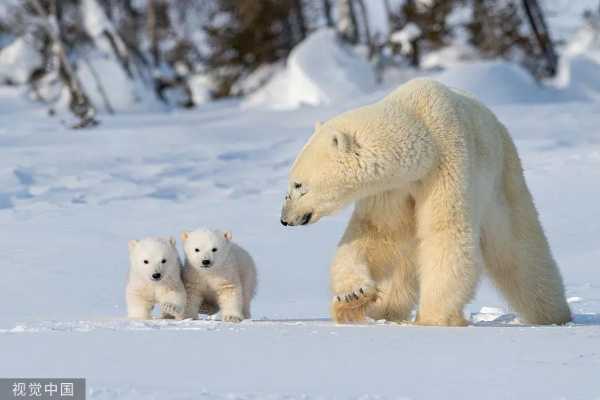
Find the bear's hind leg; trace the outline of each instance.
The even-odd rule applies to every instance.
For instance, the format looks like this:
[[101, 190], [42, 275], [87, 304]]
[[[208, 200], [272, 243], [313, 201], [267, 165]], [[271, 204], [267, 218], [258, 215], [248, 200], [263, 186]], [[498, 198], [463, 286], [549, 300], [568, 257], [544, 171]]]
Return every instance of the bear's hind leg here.
[[482, 246], [486, 267], [496, 286], [502, 293], [512, 308], [528, 323], [539, 324], [563, 324], [571, 320], [570, 310], [566, 302], [562, 280], [547, 243], [529, 193], [525, 187], [518, 198], [508, 197], [506, 205], [497, 208], [495, 212], [489, 212], [482, 237]]

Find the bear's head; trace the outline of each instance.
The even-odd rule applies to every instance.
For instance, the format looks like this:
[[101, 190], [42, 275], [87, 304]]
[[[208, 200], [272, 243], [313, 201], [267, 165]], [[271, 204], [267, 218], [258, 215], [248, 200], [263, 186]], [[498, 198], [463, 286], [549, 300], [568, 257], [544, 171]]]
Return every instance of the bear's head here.
[[290, 226], [304, 225], [316, 222], [323, 216], [332, 214], [360, 196], [361, 188], [365, 188], [364, 155], [354, 133], [348, 131], [344, 132], [329, 124], [321, 124], [317, 122], [314, 133], [304, 147], [296, 159], [289, 174], [288, 189], [283, 206], [281, 217], [281, 224]]
[[181, 237], [183, 244], [186, 257], [190, 266], [201, 270], [211, 268], [217, 268], [225, 264], [230, 252], [232, 235], [229, 231], [223, 232], [218, 230], [202, 229], [189, 232], [182, 232]]
[[140, 279], [151, 282], [157, 283], [175, 279], [180, 275], [181, 271], [179, 256], [176, 247], [176, 243], [174, 238], [147, 238], [140, 240], [133, 240], [129, 241], [130, 271]]
[[386, 191], [405, 188], [423, 178], [432, 170], [438, 159], [437, 149], [421, 118], [396, 101], [383, 101], [344, 113], [322, 124], [317, 123], [313, 134], [296, 159], [289, 174], [288, 191], [282, 208], [281, 221], [283, 225], [304, 225], [316, 222], [322, 217], [334, 213], [354, 201]]

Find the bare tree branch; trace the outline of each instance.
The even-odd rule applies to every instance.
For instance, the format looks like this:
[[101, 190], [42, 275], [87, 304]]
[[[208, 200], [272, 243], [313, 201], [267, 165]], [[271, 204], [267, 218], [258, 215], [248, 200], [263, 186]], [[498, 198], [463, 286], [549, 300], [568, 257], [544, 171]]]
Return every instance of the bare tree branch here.
[[29, 0], [30, 4], [40, 17], [48, 34], [52, 41], [52, 51], [59, 61], [60, 76], [67, 87], [71, 96], [70, 109], [80, 120], [73, 128], [81, 128], [95, 125], [99, 122], [95, 119], [96, 111], [86, 95], [70, 61], [67, 56], [65, 51], [63, 42], [60, 36], [60, 28], [59, 21], [57, 17], [57, 5], [56, 0], [50, 0], [50, 10], [48, 14], [39, 0]]

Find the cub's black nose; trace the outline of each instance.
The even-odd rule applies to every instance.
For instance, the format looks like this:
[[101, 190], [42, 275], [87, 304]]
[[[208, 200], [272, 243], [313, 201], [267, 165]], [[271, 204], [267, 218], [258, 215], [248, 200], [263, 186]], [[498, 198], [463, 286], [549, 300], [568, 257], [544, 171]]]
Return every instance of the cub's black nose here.
[[153, 274], [152, 275], [152, 279], [157, 281], [161, 279], [162, 275], [159, 273], [155, 273]]
[[209, 260], [204, 260], [203, 259], [202, 264], [206, 266], [210, 265], [211, 261]]
[[286, 221], [282, 218], [280, 221], [282, 225], [286, 226], [288, 225], [287, 221]]

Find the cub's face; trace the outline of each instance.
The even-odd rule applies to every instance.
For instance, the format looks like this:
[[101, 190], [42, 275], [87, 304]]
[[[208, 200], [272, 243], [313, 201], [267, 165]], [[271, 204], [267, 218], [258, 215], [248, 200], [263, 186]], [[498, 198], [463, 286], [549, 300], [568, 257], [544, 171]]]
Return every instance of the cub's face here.
[[203, 229], [190, 232], [182, 232], [181, 237], [183, 243], [185, 254], [188, 261], [191, 266], [200, 270], [204, 269], [217, 268], [223, 264], [229, 254], [232, 236], [230, 232], [223, 232], [216, 230]]
[[283, 204], [281, 216], [281, 224], [288, 226], [304, 225], [316, 222], [323, 216], [332, 214], [354, 200], [357, 190], [361, 183], [362, 174], [360, 160], [360, 148], [351, 134], [339, 132], [330, 128], [317, 124], [315, 131], [296, 159], [289, 176], [288, 191]]
[[179, 257], [176, 248], [176, 241], [172, 238], [147, 238], [140, 240], [130, 240], [129, 246], [130, 267], [133, 273], [141, 279], [154, 283], [158, 283], [166, 279], [177, 276], [180, 272], [180, 266]]

